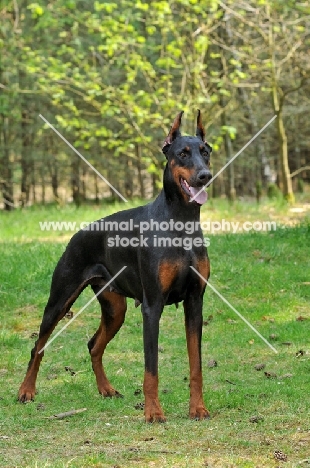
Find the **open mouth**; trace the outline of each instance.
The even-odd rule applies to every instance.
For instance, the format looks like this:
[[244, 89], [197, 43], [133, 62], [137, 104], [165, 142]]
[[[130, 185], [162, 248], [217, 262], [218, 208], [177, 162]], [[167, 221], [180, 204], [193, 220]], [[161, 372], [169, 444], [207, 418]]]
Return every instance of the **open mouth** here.
[[204, 204], [207, 200], [208, 198], [208, 194], [204, 191], [203, 187], [193, 187], [188, 184], [188, 183], [185, 179], [181, 178], [180, 180], [180, 184], [184, 192], [192, 199], [194, 198], [193, 202], [195, 202], [199, 204], [200, 205]]

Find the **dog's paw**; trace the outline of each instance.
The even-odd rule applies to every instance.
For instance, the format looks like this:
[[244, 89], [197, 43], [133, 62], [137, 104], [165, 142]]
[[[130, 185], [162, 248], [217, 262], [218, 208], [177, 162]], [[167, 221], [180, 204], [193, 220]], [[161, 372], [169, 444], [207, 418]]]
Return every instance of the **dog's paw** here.
[[198, 420], [209, 419], [211, 418], [209, 411], [204, 407], [199, 407], [194, 410], [191, 410], [190, 413], [190, 419]]
[[165, 419], [164, 415], [155, 415], [151, 416], [145, 417], [145, 422], [148, 423], [156, 423], [154, 422], [161, 423], [165, 423], [166, 421], [166, 417]]
[[159, 402], [157, 398], [155, 399], [150, 401], [146, 401], [145, 405], [145, 409], [144, 413], [145, 417], [145, 422], [150, 423], [156, 422], [161, 423], [165, 423], [166, 419], [162, 410]]
[[35, 395], [35, 389], [29, 389], [22, 387], [21, 387], [18, 394], [18, 401], [21, 403], [28, 403], [32, 401], [34, 401]]
[[112, 388], [103, 389], [99, 389], [99, 393], [104, 397], [107, 398], [113, 398], [111, 397], [118, 398], [123, 398], [124, 396], [119, 392], [113, 388], [111, 387]]

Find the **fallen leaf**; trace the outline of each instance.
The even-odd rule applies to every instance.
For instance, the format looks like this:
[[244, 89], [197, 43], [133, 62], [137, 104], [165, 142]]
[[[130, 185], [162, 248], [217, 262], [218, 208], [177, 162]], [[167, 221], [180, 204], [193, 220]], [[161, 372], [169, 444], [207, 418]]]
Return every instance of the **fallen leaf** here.
[[262, 416], [256, 415], [255, 416], [251, 416], [249, 419], [249, 422], [254, 423], [258, 423], [259, 421], [263, 421], [264, 418]]
[[273, 317], [266, 316], [262, 316], [261, 319], [261, 320], [266, 321], [270, 321], [268, 322], [274, 323], [274, 321], [275, 321]]
[[43, 403], [39, 403], [36, 408], [38, 410], [44, 410], [45, 409], [45, 405]]
[[278, 339], [278, 335], [274, 334], [270, 334], [269, 337], [269, 339], [274, 341]]
[[144, 408], [144, 402], [139, 402], [141, 403], [138, 403], [135, 405], [134, 406], [135, 409], [139, 410], [143, 410]]
[[280, 450], [275, 450], [274, 453], [274, 459], [280, 461], [285, 461], [286, 463], [287, 459], [287, 455], [285, 454]]
[[264, 372], [264, 375], [268, 378], [277, 378], [277, 375], [275, 373], [271, 372]]
[[210, 323], [213, 319], [213, 315], [209, 315], [207, 318], [207, 320], [203, 321], [203, 325], [206, 326], [210, 324]]
[[297, 317], [296, 320], [297, 321], [303, 321], [307, 320], [307, 317], [301, 316], [301, 315]]
[[65, 370], [70, 373], [71, 376], [74, 376], [76, 373], [71, 367], [67, 366], [65, 366]]
[[261, 255], [261, 251], [257, 250], [254, 250], [252, 253], [253, 256], [256, 257], [260, 257]]
[[209, 368], [213, 368], [218, 366], [218, 364], [216, 360], [210, 360], [207, 364], [207, 365]]
[[264, 369], [265, 368], [265, 364], [263, 363], [261, 363], [254, 366], [255, 371], [256, 370], [259, 371]]
[[52, 380], [57, 379], [58, 375], [57, 377], [57, 374], [51, 374], [47, 376], [47, 380]]

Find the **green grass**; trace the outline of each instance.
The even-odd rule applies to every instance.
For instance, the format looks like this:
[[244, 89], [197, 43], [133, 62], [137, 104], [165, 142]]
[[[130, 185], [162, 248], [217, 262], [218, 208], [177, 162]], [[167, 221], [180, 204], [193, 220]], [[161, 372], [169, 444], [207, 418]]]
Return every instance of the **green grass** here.
[[[39, 223], [46, 221], [59, 221], [76, 222], [78, 227], [81, 223], [88, 223], [120, 210], [146, 203], [137, 199], [126, 204], [117, 202], [99, 205], [84, 205], [78, 208], [73, 205], [60, 206], [53, 204], [49, 206], [37, 206], [24, 209], [17, 209], [11, 213], [0, 212], [0, 239], [21, 242], [28, 242], [35, 239], [40, 241], [67, 242], [75, 231], [65, 231], [41, 230]], [[250, 200], [236, 201], [233, 206], [225, 199], [210, 199], [207, 204], [202, 207], [201, 218], [202, 222], [223, 220], [230, 221], [237, 221], [241, 223], [245, 221], [275, 221], [281, 225], [294, 225], [306, 218], [310, 221], [310, 193], [297, 196], [298, 201], [294, 207], [290, 206], [282, 199], [271, 200], [265, 199], [260, 205]]]
[[[37, 381], [38, 394], [34, 403], [21, 405], [16, 402], [17, 391], [25, 372], [34, 339], [31, 334], [38, 331], [43, 309], [47, 299], [53, 269], [66, 244], [59, 233], [43, 233], [38, 230], [38, 220], [53, 220], [58, 212], [60, 218], [90, 221], [119, 208], [111, 206], [97, 211], [89, 207], [78, 210], [71, 207], [27, 210], [10, 214], [1, 214], [0, 327], [1, 358], [0, 365], [0, 467], [206, 467], [240, 467], [247, 468], [280, 466], [273, 459], [273, 450], [281, 450], [287, 454], [289, 462], [284, 466], [307, 466], [305, 460], [310, 460], [309, 390], [310, 380], [310, 302], [309, 253], [310, 224], [308, 220], [294, 228], [279, 229], [269, 233], [251, 233], [210, 236], [211, 282], [257, 329], [265, 338], [275, 335], [271, 342], [279, 352], [275, 354], [208, 288], [204, 303], [204, 318], [213, 317], [203, 329], [203, 368], [205, 401], [212, 415], [212, 420], [200, 422], [188, 420], [188, 367], [182, 308], [166, 307], [161, 322], [159, 364], [160, 374], [160, 399], [168, 420], [166, 424], [144, 424], [142, 411], [134, 407], [143, 400], [142, 394], [135, 395], [135, 391], [142, 388], [143, 373], [142, 330], [141, 313], [130, 300], [125, 323], [117, 336], [108, 346], [104, 361], [112, 384], [124, 395], [124, 399], [104, 399], [98, 395], [86, 344], [97, 328], [100, 320], [99, 306], [93, 302], [53, 343], [46, 352]], [[258, 210], [252, 205], [245, 209], [241, 206], [236, 210], [240, 220], [247, 219], [252, 209], [253, 219], [258, 219], [259, 210], [267, 212], [266, 204]], [[85, 407], [88, 411], [62, 420], [47, 419], [50, 415]], [[93, 295], [87, 289], [73, 306], [75, 313]], [[213, 213], [213, 219], [218, 219], [231, 209], [221, 201], [221, 210]], [[263, 362], [267, 367], [262, 371], [256, 371], [253, 366]], [[219, 366], [210, 369], [207, 364], [214, 358]], [[73, 377], [64, 369], [68, 365], [77, 373]], [[261, 420], [254, 424], [248, 420], [253, 416], [261, 416]], [[275, 373], [277, 378], [266, 378], [264, 371]], [[305, 354], [297, 359], [296, 354], [301, 348]], [[57, 330], [67, 322], [64, 318]], [[301, 316], [308, 320], [295, 320]]]

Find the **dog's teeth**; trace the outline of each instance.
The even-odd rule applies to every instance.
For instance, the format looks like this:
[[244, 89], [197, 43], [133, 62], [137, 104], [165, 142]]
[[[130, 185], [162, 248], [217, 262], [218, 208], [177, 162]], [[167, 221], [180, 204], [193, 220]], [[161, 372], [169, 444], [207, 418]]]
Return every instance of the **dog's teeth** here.
[[186, 180], [184, 179], [182, 179], [184, 184], [186, 187], [186, 188], [190, 189], [190, 187]]

